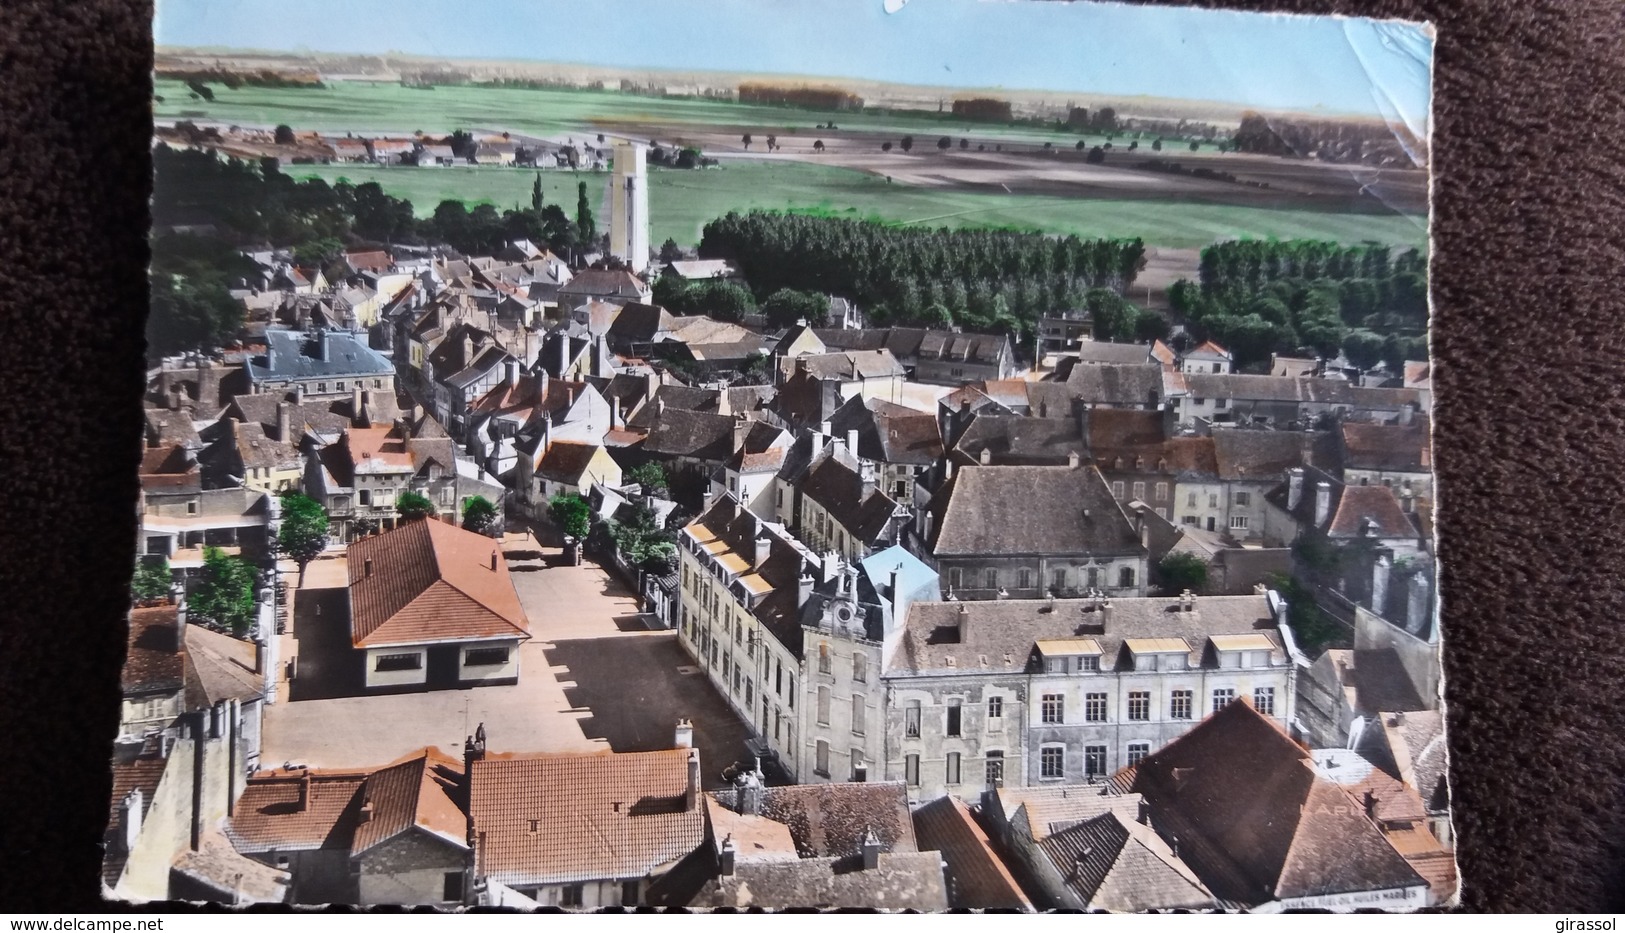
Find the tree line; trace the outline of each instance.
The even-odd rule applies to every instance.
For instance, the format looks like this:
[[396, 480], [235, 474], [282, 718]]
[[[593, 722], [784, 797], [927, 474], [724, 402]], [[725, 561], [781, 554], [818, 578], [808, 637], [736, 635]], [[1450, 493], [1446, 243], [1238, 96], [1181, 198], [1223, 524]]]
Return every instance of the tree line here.
[[1266, 360], [1273, 353], [1292, 355], [1308, 351], [1329, 358], [1343, 353], [1351, 364], [1366, 370], [1384, 362], [1396, 370], [1404, 361], [1426, 359], [1427, 295], [1426, 256], [1414, 248], [1394, 256], [1390, 247], [1376, 243], [1350, 245], [1308, 240], [1278, 241], [1239, 240], [1211, 245], [1202, 251], [1198, 283], [1179, 279], [1168, 292], [1172, 309], [1187, 318], [1196, 337], [1213, 339], [1230, 349], [1238, 367]]
[[1141, 240], [1092, 240], [1005, 230], [898, 227], [877, 222], [760, 212], [732, 213], [706, 224], [698, 253], [704, 258], [729, 259], [744, 273], [756, 295], [764, 299], [783, 289], [841, 296], [859, 303], [877, 324], [945, 327], [1030, 334], [1039, 316], [1062, 309], [1083, 307], [1091, 288], [1119, 292], [1128, 287], [1145, 264], [1145, 249]]

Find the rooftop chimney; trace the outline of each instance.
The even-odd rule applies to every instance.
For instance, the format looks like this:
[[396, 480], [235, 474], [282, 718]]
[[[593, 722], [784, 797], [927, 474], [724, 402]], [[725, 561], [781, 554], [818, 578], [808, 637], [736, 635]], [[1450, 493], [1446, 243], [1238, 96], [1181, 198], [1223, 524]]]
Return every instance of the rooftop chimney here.
[[363, 392], [362, 383], [358, 380], [354, 385], [352, 389], [352, 416], [357, 418], [361, 417], [363, 408]]
[[878, 859], [881, 849], [881, 843], [871, 828], [866, 831], [861, 843], [861, 853], [863, 870], [870, 871], [878, 869]]
[[311, 804], [312, 777], [310, 769], [306, 768], [302, 772], [299, 779], [298, 800], [297, 808], [300, 813], [308, 810]]
[[1081, 462], [1081, 458], [1079, 452], [1075, 450], [1069, 452], [1067, 458], [1069, 468], [1075, 469], [1079, 467]]
[[302, 405], [304, 401], [305, 387], [302, 382], [294, 384], [294, 405]]
[[701, 786], [700, 763], [697, 749], [692, 749], [692, 727], [686, 719], [679, 721], [679, 747], [682, 747], [685, 740], [681, 731], [686, 727], [689, 733], [685, 742], [691, 747], [687, 757], [687, 781], [685, 786], [684, 803], [685, 811], [691, 811], [697, 808]]
[[624, 423], [622, 417], [620, 396], [612, 396], [610, 401], [611, 405], [611, 412], [610, 427], [613, 429], [624, 428]]
[[846, 441], [848, 452], [856, 458], [858, 450], [858, 430], [854, 428], [848, 431], [846, 437]]
[[771, 540], [765, 533], [753, 539], [753, 568], [761, 568], [766, 562], [770, 553]]
[[804, 568], [804, 572], [799, 576], [798, 583], [797, 605], [798, 609], [804, 607], [809, 600], [815, 585], [814, 577]]
[[866, 783], [867, 779], [867, 764], [860, 761], [854, 764], [852, 769], [853, 775], [851, 780], [855, 783]]
[[1377, 804], [1378, 802], [1374, 792], [1368, 789], [1364, 793], [1362, 801], [1367, 817], [1373, 820], [1376, 820]]
[[1150, 803], [1142, 798], [1138, 803], [1138, 822], [1145, 825], [1150, 825]]
[[1302, 495], [1304, 478], [1304, 472], [1301, 467], [1289, 468], [1289, 484], [1288, 507], [1289, 511], [1295, 511], [1300, 503]]
[[743, 815], [752, 816], [760, 816], [763, 796], [763, 788], [761, 780], [757, 772], [753, 770], [742, 775], [737, 786], [737, 812]]
[[983, 447], [979, 454], [978, 458], [980, 465], [990, 465], [992, 457], [991, 450], [989, 447]]
[[372, 801], [369, 799], [365, 800], [359, 811], [358, 818], [358, 823], [365, 823], [369, 822], [373, 815], [374, 809]]
[[119, 822], [120, 834], [118, 839], [125, 854], [132, 852], [141, 831], [143, 815], [143, 792], [138, 788], [132, 788], [122, 799], [119, 810]]
[[1112, 601], [1108, 598], [1101, 601], [1099, 605], [1100, 623], [1103, 628], [1110, 623], [1112, 610]]
[[1406, 622], [1406, 628], [1413, 634], [1421, 635], [1427, 631], [1430, 605], [1428, 597], [1428, 582], [1426, 574], [1419, 572], [1411, 576], [1408, 583]]
[[958, 608], [957, 619], [958, 644], [968, 644], [970, 632], [970, 612], [967, 605], [961, 602]]
[[693, 724], [688, 718], [678, 718], [674, 738], [674, 748], [693, 748]]
[[730, 835], [724, 838], [720, 848], [718, 862], [718, 874], [725, 877], [733, 875], [735, 870], [736, 848]]
[[1412, 424], [1416, 411], [1417, 406], [1413, 403], [1408, 403], [1399, 411], [1398, 423], [1402, 426], [1408, 426]]
[[317, 335], [318, 355], [318, 359], [325, 362], [329, 360], [330, 352], [330, 339], [329, 332], [324, 328], [319, 330]]
[[1331, 488], [1329, 482], [1321, 481], [1316, 485], [1316, 493], [1314, 523], [1317, 528], [1325, 523], [1329, 515], [1330, 507]]
[[371, 557], [364, 559], [364, 578], [370, 578], [373, 570], [373, 561]]
[[494, 572], [498, 570], [499, 560], [499, 556], [498, 551], [493, 550], [491, 554], [490, 563], [490, 569]]
[[288, 405], [285, 401], [278, 401], [277, 406], [277, 440], [283, 443], [291, 443], [291, 416]]
[[262, 641], [254, 641], [254, 662], [253, 673], [258, 674], [264, 674], [266, 649], [266, 644]]
[[833, 435], [832, 423], [828, 420], [825, 420], [820, 423], [819, 429], [819, 433], [827, 437], [832, 437]]
[[1374, 562], [1370, 607], [1373, 612], [1379, 615], [1383, 615], [1387, 599], [1387, 595], [1390, 579], [1391, 562], [1386, 554], [1379, 554]]
[[510, 358], [504, 361], [505, 379], [505, 384], [511, 388], [517, 386], [520, 376], [520, 361], [516, 359]]

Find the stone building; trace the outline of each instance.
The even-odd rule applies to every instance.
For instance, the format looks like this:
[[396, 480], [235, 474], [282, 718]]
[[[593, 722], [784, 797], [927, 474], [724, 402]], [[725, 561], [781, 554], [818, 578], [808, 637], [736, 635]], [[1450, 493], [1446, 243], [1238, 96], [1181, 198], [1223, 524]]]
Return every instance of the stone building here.
[[1097, 591], [1113, 596], [1143, 596], [1147, 582], [1147, 547], [1133, 521], [1113, 497], [1098, 468], [1082, 465], [1074, 455], [1070, 466], [969, 466], [958, 468], [931, 500], [910, 542], [911, 548], [943, 577], [944, 590], [961, 599], [1036, 598], [1049, 594], [1068, 596]]

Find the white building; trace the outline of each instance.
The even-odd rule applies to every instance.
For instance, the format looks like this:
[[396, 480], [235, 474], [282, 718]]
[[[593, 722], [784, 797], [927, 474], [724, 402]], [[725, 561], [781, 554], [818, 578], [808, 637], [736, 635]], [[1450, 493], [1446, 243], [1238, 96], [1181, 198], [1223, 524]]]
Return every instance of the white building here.
[[627, 262], [633, 273], [640, 274], [646, 270], [649, 260], [647, 166], [647, 149], [642, 143], [616, 142], [614, 149], [614, 167], [611, 188], [610, 254]]

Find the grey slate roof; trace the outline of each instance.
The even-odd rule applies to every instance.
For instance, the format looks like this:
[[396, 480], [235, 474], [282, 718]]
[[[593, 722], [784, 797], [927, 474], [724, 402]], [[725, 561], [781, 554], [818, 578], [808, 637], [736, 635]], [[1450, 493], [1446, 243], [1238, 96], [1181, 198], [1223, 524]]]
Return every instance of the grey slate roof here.
[[381, 354], [367, 346], [366, 335], [328, 329], [317, 334], [271, 328], [266, 333], [268, 354], [251, 358], [247, 364], [250, 380], [255, 381], [353, 376], [393, 376], [394, 368], [391, 362]]
[[1089, 403], [1119, 407], [1134, 407], [1158, 403], [1163, 400], [1163, 368], [1157, 363], [1075, 365], [1064, 383], [1073, 397]]
[[909, 611], [903, 643], [888, 666], [888, 674], [921, 674], [973, 669], [991, 672], [1023, 673], [1036, 658], [1035, 642], [1046, 639], [1091, 638], [1102, 648], [1102, 669], [1132, 669], [1133, 659], [1123, 646], [1129, 638], [1182, 638], [1191, 649], [1192, 668], [1217, 666], [1207, 642], [1212, 635], [1262, 634], [1273, 644], [1272, 663], [1285, 663], [1287, 657], [1264, 596], [1197, 597], [1194, 612], [1179, 611], [1179, 598], [1152, 597], [1111, 599], [1109, 612], [1100, 609], [1092, 599], [1067, 599], [1047, 600], [981, 600], [915, 603]]
[[1416, 389], [1362, 388], [1340, 379], [1310, 378], [1230, 374], [1188, 374], [1186, 379], [1190, 396], [1229, 399], [1235, 402], [1260, 401], [1276, 401], [1349, 406], [1355, 408], [1384, 409], [1398, 409], [1408, 404], [1419, 404], [1420, 397]]
[[698, 907], [758, 907], [766, 909], [806, 908], [939, 911], [949, 908], [941, 860], [937, 852], [880, 853], [876, 869], [863, 870], [860, 856], [770, 861], [740, 862], [731, 876], [720, 876], [705, 886], [691, 905]]
[[1202, 909], [1216, 906], [1212, 894], [1149, 825], [1138, 823], [1114, 810], [1054, 831], [1036, 844], [1072, 891], [1086, 908], [1128, 912], [1162, 909]]
[[1140, 538], [1095, 466], [964, 466], [940, 489], [928, 508], [935, 518], [928, 544], [936, 557], [987, 554], [1114, 555], [1140, 551]]

